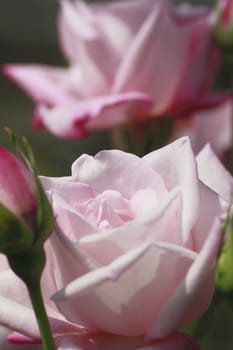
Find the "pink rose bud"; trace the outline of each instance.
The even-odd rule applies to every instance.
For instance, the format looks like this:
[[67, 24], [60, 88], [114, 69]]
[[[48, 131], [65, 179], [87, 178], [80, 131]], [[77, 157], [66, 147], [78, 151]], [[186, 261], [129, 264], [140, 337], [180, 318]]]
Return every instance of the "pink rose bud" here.
[[231, 0], [219, 0], [217, 7], [217, 13], [216, 34], [216, 38], [219, 45], [223, 50], [228, 51], [233, 49], [233, 1]]
[[26, 250], [31, 247], [34, 239], [34, 230], [36, 227], [37, 207], [36, 190], [33, 175], [26, 166], [11, 153], [0, 145], [0, 252], [7, 254], [19, 253]]
[[24, 221], [31, 226], [35, 220], [35, 215], [37, 210], [36, 189], [33, 176], [27, 167], [11, 153], [2, 146], [0, 146], [0, 203], [10, 210], [18, 217]]

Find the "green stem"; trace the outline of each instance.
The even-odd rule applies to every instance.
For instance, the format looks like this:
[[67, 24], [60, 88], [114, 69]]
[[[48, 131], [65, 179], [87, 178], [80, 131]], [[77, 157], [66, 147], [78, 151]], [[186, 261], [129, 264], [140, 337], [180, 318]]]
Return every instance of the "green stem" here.
[[38, 285], [27, 285], [28, 290], [34, 310], [35, 314], [38, 324], [42, 341], [43, 347], [44, 350], [56, 350], [55, 347], [51, 333], [50, 327], [48, 319], [44, 305], [42, 296], [41, 292], [40, 283], [36, 284]]
[[130, 151], [129, 148], [128, 142], [127, 142], [125, 126], [124, 125], [122, 126], [118, 126], [114, 128], [112, 128], [111, 133], [111, 143], [113, 148], [119, 149], [123, 151]]

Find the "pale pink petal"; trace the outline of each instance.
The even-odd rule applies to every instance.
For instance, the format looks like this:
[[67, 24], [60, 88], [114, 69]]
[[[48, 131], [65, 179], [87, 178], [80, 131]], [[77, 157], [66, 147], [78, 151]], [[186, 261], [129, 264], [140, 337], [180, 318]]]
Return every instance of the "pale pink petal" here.
[[232, 132], [231, 128], [232, 118], [232, 100], [228, 98], [229, 99], [225, 99], [215, 106], [213, 108], [201, 110], [193, 113], [185, 118], [174, 120], [174, 130], [172, 138], [174, 139], [185, 135], [189, 136], [195, 154], [199, 152], [206, 144], [208, 142], [211, 146], [215, 154], [222, 156], [225, 151], [229, 150], [231, 145], [232, 139]]
[[[58, 21], [58, 27], [61, 44], [63, 50], [68, 59], [73, 63], [79, 62], [85, 72], [86, 79], [92, 75], [92, 84], [97, 80], [93, 76], [94, 67], [104, 74], [109, 84], [112, 84], [113, 79], [116, 69], [129, 46], [134, 36], [144, 19], [149, 13], [150, 9], [154, 7], [153, 0], [146, 0], [143, 4], [138, 1], [108, 4], [104, 6], [100, 4], [87, 6], [83, 1], [70, 2], [65, 0], [61, 4], [61, 8]], [[98, 89], [95, 90], [95, 94], [100, 88], [100, 84], [98, 84]]]
[[149, 164], [148, 164], [142, 159], [135, 155], [116, 150], [109, 151], [101, 151], [94, 157], [84, 154], [72, 164], [72, 176], [74, 181], [85, 183], [91, 186], [92, 189], [98, 193], [100, 193], [106, 190], [114, 190], [124, 194], [125, 199], [129, 199], [139, 190], [148, 188], [153, 189], [156, 191], [158, 198], [166, 194], [167, 192], [162, 177], [155, 173]]
[[140, 345], [144, 344], [144, 340], [143, 337], [128, 337], [118, 336], [106, 333], [101, 334], [83, 335], [74, 335], [68, 336], [64, 335], [64, 337], [60, 340], [58, 340], [58, 350], [117, 350], [137, 350]]
[[132, 251], [130, 251], [116, 260], [111, 264], [96, 270], [74, 281], [65, 288], [56, 294], [53, 299], [58, 307], [65, 316], [73, 322], [85, 325], [94, 329], [121, 335], [127, 335], [134, 336], [146, 333], [155, 315], [161, 307], [175, 290], [176, 286], [182, 279], [195, 258], [196, 254], [186, 249], [167, 244], [154, 243], [150, 245], [145, 244]]
[[74, 100], [75, 96], [72, 92], [70, 93], [68, 84], [69, 82], [67, 69], [62, 68], [58, 68], [46, 66], [29, 64], [27, 65], [20, 64], [14, 65], [8, 64], [3, 67], [3, 71], [8, 77], [16, 82], [24, 91], [30, 95], [35, 102], [39, 103], [43, 103], [50, 106], [65, 103], [69, 103]]
[[220, 202], [218, 194], [205, 185], [201, 181], [199, 185], [200, 197], [200, 201], [199, 214], [196, 222], [193, 228], [191, 236], [191, 241], [190, 243], [193, 250], [199, 253], [201, 250], [208, 234], [212, 228], [214, 218], [219, 217], [222, 213], [222, 209], [220, 205]]
[[148, 342], [145, 341], [142, 336], [140, 337], [126, 337], [109, 334], [78, 335], [74, 335], [69, 337], [64, 336], [58, 343], [59, 345], [58, 350], [123, 350], [121, 349], [128, 350], [201, 350], [194, 338], [186, 334], [178, 333], [178, 332], [173, 334], [167, 338], [162, 340], [155, 340]]
[[[167, 6], [166, 2], [163, 3], [158, 1], [153, 9], [143, 23], [139, 31], [135, 37], [127, 53], [125, 58], [120, 66], [116, 75], [114, 84], [113, 85], [113, 92], [124, 92], [132, 90], [132, 89], [145, 92], [154, 97], [153, 86], [154, 88], [153, 80], [157, 81], [151, 73], [151, 66], [153, 60], [153, 67], [157, 67], [159, 72], [161, 70], [156, 65], [157, 63], [155, 53], [158, 48], [158, 41], [155, 35], [161, 21], [162, 14]], [[153, 47], [151, 45], [153, 35]], [[144, 56], [146, 51], [146, 57]], [[159, 86], [162, 82], [161, 80]]]
[[41, 344], [41, 339], [39, 338], [31, 338], [24, 335], [20, 333], [15, 332], [11, 332], [7, 338], [10, 343], [15, 344], [35, 344]]
[[180, 77], [180, 82], [176, 90], [173, 101], [170, 107], [172, 110], [179, 109], [185, 103], [192, 105], [193, 102], [203, 106], [210, 104], [208, 91], [212, 85], [220, 59], [220, 55], [213, 43], [212, 38], [213, 33], [212, 28], [213, 24], [212, 14], [207, 12], [200, 13], [195, 16], [188, 22], [187, 12], [192, 12], [193, 8], [190, 5], [190, 11], [187, 9], [183, 14], [182, 7], [172, 8], [175, 18], [179, 19], [179, 11], [183, 16], [185, 22], [186, 20], [186, 27], [184, 21], [183, 25], [187, 30], [188, 37], [186, 43], [184, 38], [182, 43], [186, 45], [186, 61], [182, 63], [184, 64], [182, 73]]
[[56, 135], [63, 138], [80, 138], [87, 135], [90, 132], [94, 130], [113, 127], [122, 123], [127, 123], [132, 118], [143, 118], [151, 108], [152, 104], [150, 97], [146, 95], [138, 93], [125, 93], [127, 94], [112, 95], [96, 98], [78, 103], [65, 105], [52, 108], [51, 109], [45, 106], [40, 106], [36, 113], [35, 126], [44, 126], [51, 132]]
[[[52, 268], [54, 272], [53, 275], [56, 285], [56, 290], [62, 288], [73, 280], [91, 271], [97, 267], [97, 265], [92, 257], [89, 257], [89, 255], [80, 249], [79, 244], [69, 241], [58, 226], [55, 226], [55, 232], [50, 239], [53, 249], [52, 255], [53, 257], [53, 266]], [[49, 299], [55, 291], [48, 296]]]
[[[15, 274], [9, 267], [9, 263], [5, 266], [5, 270], [2, 269], [0, 276], [0, 293], [1, 297], [5, 299], [9, 304], [13, 303], [23, 307], [29, 311], [31, 311], [31, 304], [27, 289], [25, 285]], [[62, 315], [58, 312], [54, 304], [48, 298], [57, 290], [53, 276], [50, 272], [54, 268], [52, 254], [52, 250], [51, 245], [48, 240], [45, 245], [46, 255], [47, 253], [46, 266], [42, 274], [41, 287], [42, 285], [43, 296], [46, 302], [46, 308], [49, 315], [54, 318], [63, 319]], [[17, 318], [17, 314], [16, 312], [15, 318]], [[9, 327], [13, 329], [15, 327]]]
[[70, 183], [62, 184], [62, 186], [55, 188], [48, 192], [50, 195], [52, 205], [57, 219], [56, 221], [57, 225], [61, 227], [64, 231], [67, 238], [74, 242], [79, 239], [83, 236], [94, 233], [99, 232], [98, 226], [93, 222], [92, 222], [84, 215], [78, 211], [78, 207], [81, 206], [83, 200], [88, 200], [94, 197], [92, 189], [87, 185], [80, 183]]
[[8, 270], [9, 268], [9, 264], [5, 255], [0, 253], [0, 273], [6, 271], [4, 270]]
[[102, 265], [108, 264], [121, 255], [126, 253], [130, 250], [145, 244], [145, 242], [150, 243], [158, 241], [174, 244], [180, 244], [182, 234], [181, 229], [181, 203], [178, 189], [175, 189], [156, 206], [143, 216], [129, 222], [115, 229], [101, 232], [83, 237], [80, 241], [80, 247]]
[[[0, 330], [0, 348], [3, 350], [42, 350], [42, 348], [41, 344], [36, 343], [30, 338], [27, 339], [31, 341], [27, 343], [18, 343], [17, 341], [17, 346], [10, 340], [8, 340], [11, 335], [9, 330], [5, 328], [1, 327]], [[18, 333], [14, 333], [16, 337], [16, 335]], [[8, 333], [10, 335], [7, 337]], [[19, 336], [21, 335], [19, 334], [18, 334]], [[21, 337], [23, 337], [22, 334]]]
[[66, 0], [62, 0], [60, 10], [58, 18], [58, 29], [61, 46], [64, 52], [68, 59], [73, 63], [77, 63], [80, 54], [79, 51], [82, 44], [81, 39], [85, 40], [86, 39], [96, 39], [97, 35], [95, 28], [92, 24], [90, 20], [88, 22], [88, 11], [87, 7], [84, 2], [78, 0], [75, 4]]
[[[0, 297], [0, 306], [1, 310], [0, 319], [1, 325], [7, 328], [12, 329], [29, 337], [33, 338], [38, 339], [39, 335], [38, 325], [35, 319], [34, 313], [31, 307], [26, 307], [19, 303], [11, 300], [6, 297]], [[50, 324], [54, 334], [64, 332], [62, 333], [71, 332], [79, 332], [83, 329], [77, 324], [73, 324], [65, 320], [53, 318], [48, 315]]]
[[172, 113], [175, 117], [188, 118], [189, 113], [194, 113], [199, 110], [200, 110], [204, 111], [209, 109], [214, 108], [225, 102], [229, 97], [229, 93], [223, 92], [215, 92], [211, 91], [204, 93], [200, 92], [196, 94], [194, 99], [194, 95], [192, 96], [184, 96], [184, 98], [183, 99], [181, 94], [179, 99], [175, 100], [173, 105], [171, 105], [170, 110], [168, 113]]
[[[123, 1], [108, 2], [108, 4], [103, 4], [99, 3], [98, 5], [94, 4], [91, 5], [91, 9], [102, 19], [99, 20], [101, 23], [103, 19], [102, 14], [103, 14], [107, 17], [108, 15], [111, 20], [113, 15], [114, 16], [123, 22], [129, 29], [133, 33], [137, 33], [146, 17], [149, 15], [156, 5], [154, 0], [147, 0], [143, 1], [137, 0], [127, 0]], [[109, 40], [109, 43], [117, 39], [117, 34], [111, 33], [112, 40]], [[110, 34], [106, 32], [106, 36]], [[118, 39], [120, 42], [120, 37]], [[107, 25], [106, 30], [107, 32]]]
[[210, 145], [206, 145], [203, 149], [198, 155], [197, 157], [198, 171], [199, 177], [206, 185], [219, 194], [221, 198], [227, 201], [225, 202], [232, 203], [233, 193], [233, 179], [231, 175], [222, 164], [211, 149]]
[[148, 0], [144, 1], [136, 0], [132, 0], [128, 1], [111, 2], [107, 4], [102, 5], [102, 3], [90, 5], [91, 9], [95, 14], [98, 25], [103, 33], [103, 38], [107, 43], [108, 47], [112, 49], [114, 56], [117, 60], [118, 65], [124, 57], [126, 52], [131, 44], [133, 40], [135, 35], [139, 30], [145, 19], [150, 13], [156, 5], [155, 4], [154, 0]]
[[[154, 100], [154, 112], [157, 116], [162, 113], [168, 112], [172, 105], [180, 105], [187, 101], [190, 104], [203, 97], [203, 92], [206, 88], [207, 83], [213, 75], [214, 63], [212, 68], [208, 61], [215, 62], [212, 56], [216, 54], [209, 49], [211, 32], [209, 20], [207, 16], [201, 15], [182, 19], [181, 13], [176, 13], [168, 3], [158, 1], [150, 15], [145, 20], [140, 30], [137, 34], [125, 58], [119, 68], [113, 87], [113, 92], [121, 92], [130, 91], [132, 88], [152, 96]], [[194, 69], [193, 75], [190, 75], [190, 65]], [[201, 76], [195, 70], [205, 72]], [[203, 52], [202, 45], [206, 51]]]
[[162, 148], [155, 152], [151, 152], [142, 159], [147, 162], [154, 169], [157, 174], [160, 174], [163, 179], [168, 190], [170, 190], [178, 185], [181, 188], [183, 205], [182, 232], [183, 236], [183, 242], [187, 241], [190, 237], [190, 233], [198, 217], [199, 213], [200, 198], [199, 189], [198, 176], [196, 166], [196, 161], [191, 148], [188, 138], [184, 137]]
[[195, 339], [191, 336], [187, 334], [179, 333], [181, 332], [176, 332], [167, 338], [163, 339], [160, 341], [156, 341], [156, 340], [150, 345], [146, 345], [136, 349], [139, 350], [201, 350], [201, 349], [199, 345]]
[[215, 220], [210, 233], [199, 254], [184, 278], [173, 293], [154, 318], [154, 320], [151, 324], [150, 328], [147, 329], [147, 339], [162, 338], [170, 334], [174, 329], [191, 322], [204, 312], [211, 300], [214, 290], [214, 266], [220, 246], [222, 238], [222, 225], [219, 220]]
[[63, 0], [61, 3], [61, 9], [58, 21], [58, 27], [61, 45], [64, 52], [72, 64], [76, 64], [80, 65], [83, 78], [83, 87], [84, 91], [88, 86], [89, 95], [93, 95], [93, 93], [97, 96], [101, 94], [105, 94], [109, 89], [114, 71], [118, 63], [115, 58], [114, 54], [103, 38], [97, 22], [95, 14], [90, 11], [87, 5], [83, 2], [79, 1], [75, 4], [67, 0]]
[[1, 311], [0, 316], [0, 324], [11, 329], [13, 329], [33, 337], [38, 337], [39, 334], [37, 324], [32, 308], [24, 306], [17, 301], [11, 300], [7, 297], [2, 297], [1, 295], [0, 300], [0, 307]]
[[[0, 324], [8, 328], [19, 332], [30, 337], [36, 338], [38, 339], [39, 335], [37, 323], [34, 314], [26, 287], [22, 281], [8, 267], [4, 271], [2, 270], [0, 274]], [[46, 308], [54, 333], [63, 331], [64, 332], [68, 330], [72, 331], [80, 329], [78, 325], [72, 325], [64, 319], [63, 315], [59, 313], [54, 304], [49, 298], [57, 290], [54, 277], [51, 271], [55, 270], [51, 246], [51, 242], [46, 242], [46, 250], [47, 256], [46, 267], [43, 272], [41, 285]]]
[[49, 192], [49, 190], [55, 187], [60, 186], [64, 184], [64, 185], [69, 182], [72, 182], [72, 178], [71, 176], [57, 177], [53, 177], [39, 176], [41, 182], [45, 191]]

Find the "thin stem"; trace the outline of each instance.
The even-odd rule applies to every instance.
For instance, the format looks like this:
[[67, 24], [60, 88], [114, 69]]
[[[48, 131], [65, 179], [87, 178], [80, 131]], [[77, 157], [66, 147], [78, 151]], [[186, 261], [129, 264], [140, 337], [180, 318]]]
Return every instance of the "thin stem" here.
[[129, 148], [128, 140], [127, 140], [125, 127], [124, 125], [122, 126], [117, 126], [111, 129], [111, 139], [112, 147], [119, 149], [123, 151], [130, 151]]
[[42, 341], [43, 347], [44, 350], [56, 350], [55, 347], [51, 333], [51, 331], [48, 319], [44, 305], [42, 296], [41, 292], [40, 283], [37, 284], [39, 285], [27, 285], [28, 290], [34, 310], [35, 314], [38, 324]]

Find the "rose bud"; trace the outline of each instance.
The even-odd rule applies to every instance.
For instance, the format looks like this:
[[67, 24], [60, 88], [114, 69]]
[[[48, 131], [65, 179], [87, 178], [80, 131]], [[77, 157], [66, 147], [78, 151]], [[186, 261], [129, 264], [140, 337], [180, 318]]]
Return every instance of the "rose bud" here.
[[33, 238], [33, 230], [36, 225], [37, 202], [36, 195], [36, 188], [33, 175], [29, 170], [24, 163], [19, 160], [11, 153], [2, 146], [0, 146], [0, 251], [7, 254], [26, 249], [32, 244]]
[[33, 161], [29, 159], [30, 155], [29, 145], [26, 145], [28, 157], [18, 150], [25, 162], [20, 160], [2, 146], [0, 146], [0, 252], [10, 256], [24, 252], [30, 252], [34, 249], [40, 249], [50, 233], [53, 225], [53, 214], [50, 205], [38, 179]]

